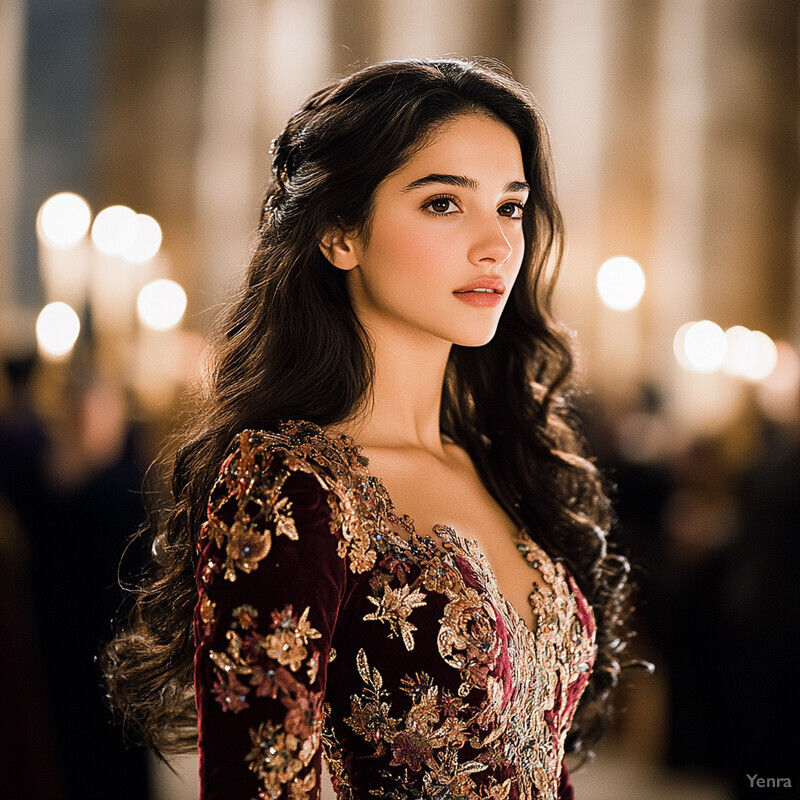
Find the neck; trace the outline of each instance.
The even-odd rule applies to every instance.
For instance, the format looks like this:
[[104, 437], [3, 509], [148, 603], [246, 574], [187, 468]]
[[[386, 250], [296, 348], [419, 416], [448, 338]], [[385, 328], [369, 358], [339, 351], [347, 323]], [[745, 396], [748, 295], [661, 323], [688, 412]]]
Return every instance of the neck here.
[[374, 354], [375, 370], [372, 386], [372, 397], [363, 410], [334, 428], [349, 435], [360, 445], [367, 448], [402, 448], [423, 449], [437, 456], [444, 455], [439, 422], [442, 390], [445, 370], [451, 346], [449, 342], [417, 331], [409, 332], [391, 331], [382, 326], [369, 329]]

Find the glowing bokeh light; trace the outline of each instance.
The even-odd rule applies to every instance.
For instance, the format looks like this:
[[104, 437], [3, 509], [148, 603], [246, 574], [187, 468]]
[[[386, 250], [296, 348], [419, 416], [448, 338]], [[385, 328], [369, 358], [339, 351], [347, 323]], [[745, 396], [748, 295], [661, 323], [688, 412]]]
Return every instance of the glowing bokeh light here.
[[41, 352], [46, 356], [57, 359], [66, 356], [73, 348], [80, 332], [80, 321], [78, 315], [68, 304], [61, 302], [54, 302], [45, 306], [40, 313], [36, 322], [36, 337]]
[[738, 324], [725, 330], [726, 344], [726, 353], [722, 368], [725, 373], [742, 377], [747, 371], [756, 358], [756, 344], [751, 331], [745, 327]]
[[632, 309], [638, 305], [644, 293], [646, 281], [643, 270], [635, 260], [625, 256], [617, 256], [605, 261], [598, 271], [597, 278], [597, 289], [603, 304], [615, 310], [622, 311]]
[[41, 205], [37, 217], [37, 231], [40, 238], [51, 246], [61, 248], [73, 247], [82, 239], [88, 230], [91, 220], [91, 213], [88, 203], [79, 195], [69, 192], [62, 192], [52, 196]]
[[701, 320], [690, 325], [683, 338], [683, 346], [685, 357], [690, 369], [698, 372], [709, 373], [719, 370], [724, 362], [727, 348], [727, 343], [724, 331], [715, 323], [709, 320]]
[[162, 231], [160, 226], [154, 218], [145, 214], [137, 214], [135, 218], [136, 222], [134, 238], [127, 247], [122, 250], [122, 254], [125, 259], [132, 262], [141, 263], [153, 258], [159, 250], [162, 240]]
[[98, 250], [107, 255], [116, 255], [121, 254], [133, 245], [137, 232], [137, 215], [132, 209], [121, 205], [115, 205], [102, 210], [97, 216], [92, 226], [91, 237]]
[[752, 331], [742, 326], [734, 326], [726, 331], [727, 351], [723, 369], [728, 373], [742, 377], [753, 382], [758, 382], [766, 378], [775, 368], [778, 358], [778, 351], [774, 342], [769, 336], [760, 331]]
[[744, 367], [741, 373], [743, 377], [750, 381], [755, 382], [761, 381], [768, 377], [776, 367], [778, 359], [778, 351], [775, 343], [766, 333], [759, 331], [752, 331], [750, 335], [753, 356]]
[[691, 327], [695, 324], [695, 320], [682, 324], [676, 332], [673, 339], [673, 351], [677, 361], [683, 369], [692, 370], [691, 364], [687, 358], [686, 354], [685, 341], [686, 334]]
[[168, 330], [177, 326], [184, 314], [187, 303], [185, 291], [177, 282], [166, 279], [160, 279], [147, 284], [139, 293], [137, 300], [137, 309], [140, 319], [145, 326], [154, 330]]

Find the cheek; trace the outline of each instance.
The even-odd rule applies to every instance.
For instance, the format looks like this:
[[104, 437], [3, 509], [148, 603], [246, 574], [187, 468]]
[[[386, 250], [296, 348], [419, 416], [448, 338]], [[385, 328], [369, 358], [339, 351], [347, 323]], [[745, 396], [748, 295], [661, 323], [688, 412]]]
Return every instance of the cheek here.
[[447, 235], [448, 223], [443, 221], [438, 225], [420, 225], [415, 217], [398, 221], [390, 226], [385, 225], [373, 231], [373, 242], [377, 245], [369, 250], [370, 269], [387, 289], [397, 288], [407, 291], [410, 283], [415, 286], [445, 282], [449, 282], [447, 267], [454, 254], [454, 244]]

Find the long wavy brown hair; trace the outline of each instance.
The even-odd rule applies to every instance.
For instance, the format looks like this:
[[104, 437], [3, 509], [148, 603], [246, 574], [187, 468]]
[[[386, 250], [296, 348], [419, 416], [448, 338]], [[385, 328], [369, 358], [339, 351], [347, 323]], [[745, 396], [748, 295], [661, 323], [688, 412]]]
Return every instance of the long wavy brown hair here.
[[630, 635], [625, 623], [629, 612], [628, 560], [608, 547], [612, 514], [601, 476], [585, 452], [570, 405], [572, 360], [570, 338], [551, 316], [551, 297], [562, 251], [562, 222], [555, 195], [547, 131], [533, 97], [500, 65], [480, 60], [386, 61], [337, 80], [313, 94], [293, 116], [273, 145], [273, 169], [246, 283], [220, 326], [208, 388], [191, 413], [166, 466], [171, 470], [171, 499], [148, 512], [148, 523], [140, 534], [151, 537], [153, 557], [138, 586], [132, 590], [130, 614], [100, 656], [110, 703], [148, 745], [163, 753], [196, 748], [196, 715], [192, 694], [193, 650], [192, 617], [197, 595], [195, 579], [198, 537], [212, 485], [233, 436], [244, 428], [270, 428], [282, 419], [304, 419], [326, 427], [348, 419], [370, 394], [373, 362], [368, 339], [353, 310], [342, 271], [331, 266], [318, 249], [321, 235], [333, 225], [368, 233], [372, 201], [378, 184], [428, 141], [437, 127], [459, 114], [481, 112], [497, 118], [516, 134], [531, 192], [522, 218], [526, 245], [522, 268], [492, 341], [480, 347], [452, 346], [442, 391], [440, 429], [468, 452], [489, 492], [515, 522], [526, 526], [553, 556], [564, 560], [593, 608], [597, 624], [598, 658], [567, 738], [567, 752], [583, 751], [601, 736], [611, 717], [610, 691], [617, 685], [621, 667], [618, 659]]

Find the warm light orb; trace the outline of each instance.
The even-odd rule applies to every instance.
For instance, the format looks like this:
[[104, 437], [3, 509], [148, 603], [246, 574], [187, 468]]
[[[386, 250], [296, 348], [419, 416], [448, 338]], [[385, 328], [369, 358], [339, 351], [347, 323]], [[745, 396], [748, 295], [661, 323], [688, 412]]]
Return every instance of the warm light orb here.
[[137, 214], [135, 218], [136, 223], [134, 239], [122, 252], [123, 257], [130, 262], [142, 263], [154, 257], [160, 248], [162, 240], [162, 231], [158, 222], [151, 216], [144, 214]]
[[726, 344], [726, 354], [722, 368], [726, 373], [742, 377], [756, 358], [755, 342], [749, 329], [740, 325], [735, 325], [725, 330]]
[[600, 268], [597, 275], [597, 289], [603, 304], [615, 310], [622, 311], [631, 309], [637, 306], [641, 300], [645, 289], [645, 278], [643, 270], [635, 260], [625, 256], [617, 256], [605, 261]]
[[778, 350], [772, 339], [764, 333], [759, 331], [752, 331], [742, 326], [733, 326], [725, 332], [727, 343], [727, 351], [723, 369], [730, 374], [739, 376], [753, 382], [757, 382], [763, 380], [774, 370], [778, 360]]
[[673, 338], [673, 352], [680, 366], [691, 371], [692, 367], [686, 355], [685, 340], [686, 334], [696, 321], [690, 321], [679, 327]]
[[139, 318], [145, 326], [154, 330], [168, 330], [177, 326], [184, 314], [187, 303], [185, 291], [177, 282], [166, 279], [160, 279], [147, 284], [139, 293], [137, 301], [137, 307]]
[[751, 382], [758, 382], [767, 378], [776, 367], [778, 360], [778, 350], [774, 341], [767, 334], [760, 331], [751, 331], [751, 346], [753, 357], [742, 371], [742, 376]]
[[73, 247], [82, 239], [88, 230], [91, 220], [91, 213], [88, 203], [79, 195], [69, 192], [62, 192], [52, 196], [41, 205], [37, 217], [37, 233], [44, 242], [53, 247], [64, 248]]
[[724, 331], [715, 323], [709, 320], [704, 320], [694, 323], [686, 330], [683, 344], [685, 357], [690, 369], [698, 372], [709, 373], [719, 370], [724, 361], [727, 348], [727, 343]]
[[36, 322], [36, 335], [39, 348], [44, 355], [56, 359], [66, 356], [73, 348], [80, 332], [80, 321], [78, 315], [68, 304], [61, 302], [54, 302], [45, 306], [40, 313]]
[[98, 250], [107, 255], [119, 255], [134, 244], [137, 232], [137, 215], [132, 209], [121, 205], [115, 205], [102, 210], [97, 216], [92, 226], [91, 237]]

